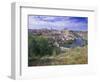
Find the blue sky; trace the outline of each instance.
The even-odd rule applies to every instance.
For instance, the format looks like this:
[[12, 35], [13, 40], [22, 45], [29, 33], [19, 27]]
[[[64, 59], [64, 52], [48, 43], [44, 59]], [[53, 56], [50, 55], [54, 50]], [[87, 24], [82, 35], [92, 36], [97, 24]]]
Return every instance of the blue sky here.
[[76, 17], [72, 16], [74, 17], [68, 16], [45, 16], [47, 15], [44, 16], [40, 15], [42, 16], [36, 15], [30, 15], [28, 18], [29, 24], [28, 28], [31, 29], [40, 29], [45, 28], [49, 29], [53, 28], [51, 29], [61, 30], [65, 29], [79, 31], [87, 31], [88, 27], [88, 18], [86, 17]]

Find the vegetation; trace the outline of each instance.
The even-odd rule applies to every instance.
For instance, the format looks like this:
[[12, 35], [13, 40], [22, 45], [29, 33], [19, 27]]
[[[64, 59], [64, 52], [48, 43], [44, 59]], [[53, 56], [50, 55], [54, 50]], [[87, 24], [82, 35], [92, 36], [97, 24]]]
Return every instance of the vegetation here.
[[60, 53], [60, 49], [54, 45], [53, 44], [52, 40], [51, 42], [48, 40], [49, 39], [43, 36], [35, 36], [29, 35], [28, 42], [28, 46], [29, 52], [28, 50], [29, 57], [35, 56], [40, 57], [47, 55], [52, 55], [54, 51], [57, 55], [58, 54]]
[[29, 65], [32, 66], [37, 66], [52, 65], [64, 65], [68, 64], [66, 65], [77, 64], [87, 64], [88, 62], [87, 50], [87, 46], [83, 46], [85, 47], [80, 47], [72, 48], [66, 51], [66, 53], [60, 53], [59, 55], [55, 55], [47, 56], [46, 55], [40, 58], [34, 58], [29, 61]]
[[[72, 47], [67, 49], [63, 52], [61, 51], [60, 47], [56, 47], [58, 46], [54, 45], [54, 41], [46, 36], [40, 35], [33, 35], [30, 33], [29, 32], [28, 39], [28, 65], [31, 66], [37, 66], [52, 65], [64, 65], [68, 64], [66, 65], [75, 64], [86, 64], [88, 63], [87, 48], [87, 39], [84, 39], [83, 41], [83, 45], [81, 46]], [[59, 46], [64, 46], [65, 47], [72, 44], [75, 41], [73, 40], [69, 40], [67, 41], [66, 41], [62, 44]]]

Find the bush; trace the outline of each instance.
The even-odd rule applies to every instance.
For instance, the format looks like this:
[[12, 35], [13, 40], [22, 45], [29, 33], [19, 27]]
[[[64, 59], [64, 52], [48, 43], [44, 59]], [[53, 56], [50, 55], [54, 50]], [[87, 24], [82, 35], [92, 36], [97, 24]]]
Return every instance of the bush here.
[[48, 55], [52, 55], [53, 54], [53, 50], [54, 50], [57, 52], [55, 53], [59, 53], [59, 49], [54, 46], [53, 47], [53, 43], [49, 43], [49, 42], [48, 38], [46, 38], [42, 36], [35, 36], [29, 35], [28, 40], [28, 51], [29, 57], [36, 56], [42, 57], [43, 56]]

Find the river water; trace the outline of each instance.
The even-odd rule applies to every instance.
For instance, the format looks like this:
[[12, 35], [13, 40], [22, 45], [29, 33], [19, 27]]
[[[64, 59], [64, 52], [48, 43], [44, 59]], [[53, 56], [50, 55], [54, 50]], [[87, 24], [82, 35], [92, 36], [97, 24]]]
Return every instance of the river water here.
[[63, 47], [69, 48], [82, 47], [86, 45], [87, 43], [87, 41], [81, 38], [77, 38], [71, 43], [73, 44], [68, 44]]

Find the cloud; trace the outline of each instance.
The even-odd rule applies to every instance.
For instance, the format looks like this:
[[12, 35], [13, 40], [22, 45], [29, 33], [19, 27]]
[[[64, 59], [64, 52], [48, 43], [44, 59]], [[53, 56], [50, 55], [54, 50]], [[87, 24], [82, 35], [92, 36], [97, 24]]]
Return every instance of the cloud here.
[[87, 18], [85, 17], [75, 17], [61, 16], [29, 16], [29, 29], [35, 29], [33, 28], [37, 29], [46, 28], [50, 29], [51, 27], [55, 29], [60, 30], [66, 28], [70, 30], [83, 30], [83, 31], [87, 30], [88, 25], [87, 22]]

